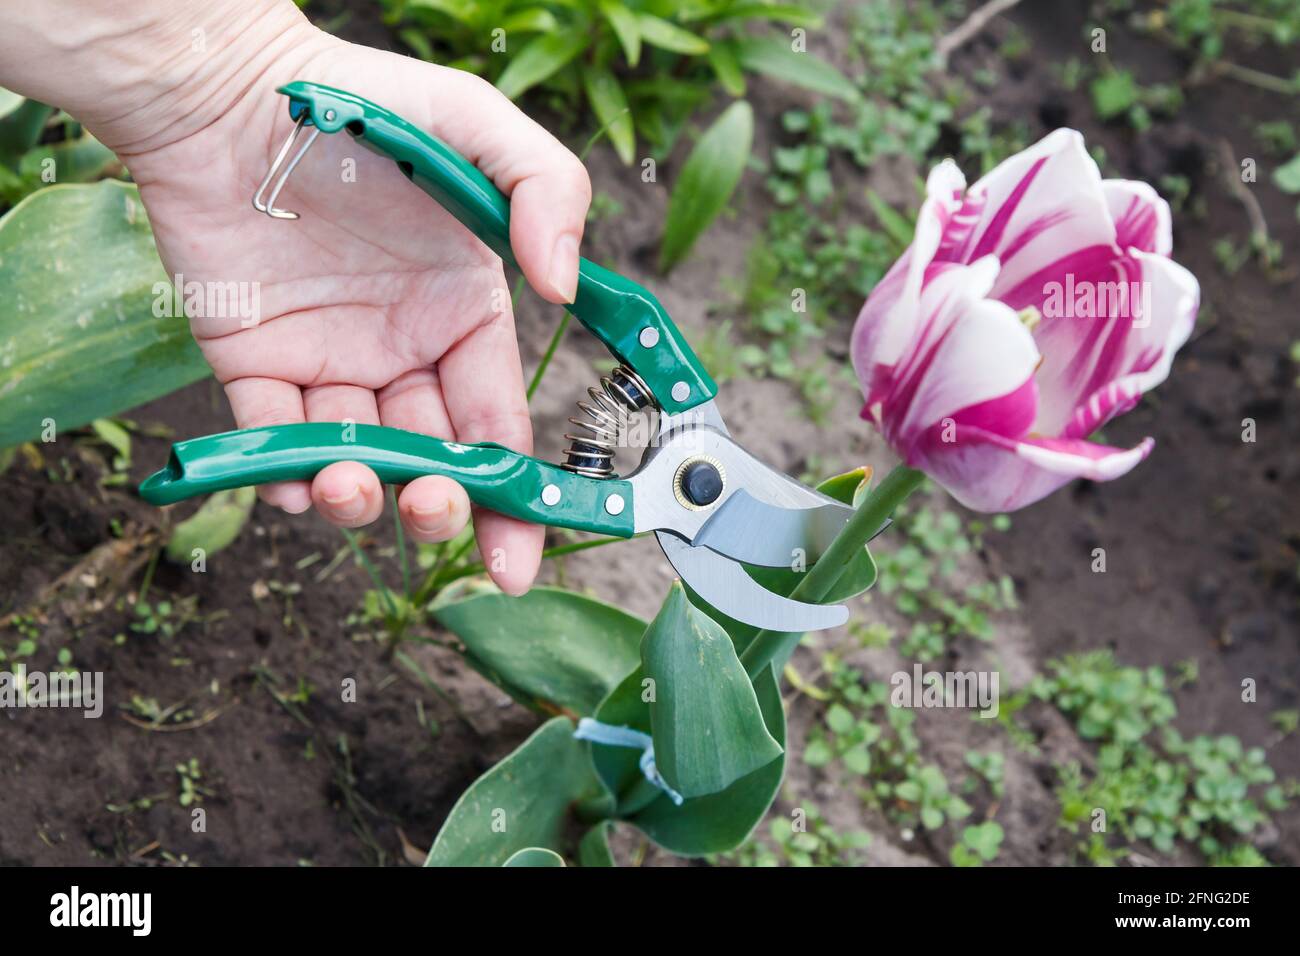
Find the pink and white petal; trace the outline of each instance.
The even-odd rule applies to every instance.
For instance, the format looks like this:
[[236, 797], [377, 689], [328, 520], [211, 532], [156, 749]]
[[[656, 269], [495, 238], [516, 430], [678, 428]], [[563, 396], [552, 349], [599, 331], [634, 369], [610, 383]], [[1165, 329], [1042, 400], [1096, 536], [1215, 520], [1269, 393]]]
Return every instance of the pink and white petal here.
[[1085, 148], [1081, 133], [1061, 128], [1032, 147], [1004, 161], [969, 189], [969, 201], [983, 201], [979, 221], [969, 232], [959, 250], [946, 252], [952, 259], [969, 262], [989, 254], [997, 254], [1003, 269], [992, 295], [997, 298], [1084, 248], [1095, 247], [1116, 248], [1114, 228], [1102, 189], [1100, 173]]
[[851, 339], [851, 357], [868, 404], [872, 404], [883, 390], [882, 379], [906, 356], [917, 324], [917, 305], [925, 278], [950, 217], [961, 204], [960, 193], [966, 182], [954, 163], [946, 160], [932, 170], [927, 181], [927, 196], [918, 214], [916, 230], [912, 244], [872, 291], [856, 319]]
[[1104, 180], [1102, 186], [1109, 210], [1116, 229], [1116, 243], [1122, 250], [1134, 247], [1146, 252], [1169, 256], [1172, 251], [1172, 223], [1169, 205], [1149, 184], [1140, 181], [1122, 180]]
[[[1077, 411], [1113, 383], [1119, 383], [1126, 397], [1102, 403], [1110, 406], [1095, 427], [1136, 403], [1128, 399], [1156, 387], [1167, 377], [1175, 354], [1191, 335], [1199, 302], [1199, 285], [1189, 271], [1163, 256], [1134, 250], [1126, 257], [1112, 262], [1107, 273], [1089, 275], [1081, 270], [1074, 283], [1075, 298], [1066, 314], [1053, 315], [1049, 309], [1034, 335], [1044, 359], [1038, 373], [1042, 398], [1033, 430], [1041, 434], [1084, 437], [1091, 432], [1078, 432], [1089, 413], [1076, 423]], [[1086, 290], [1089, 298], [1078, 298]]]
[[1032, 505], [1077, 477], [1104, 482], [1124, 475], [1149, 455], [1154, 443], [1148, 438], [1132, 449], [1118, 449], [1080, 440], [1029, 438], [1018, 440], [967, 428], [956, 443], [944, 443], [929, 436], [910, 464], [926, 472], [966, 507], [983, 512], [1010, 511]]
[[[1032, 379], [1040, 357], [1030, 332], [1009, 307], [991, 300], [964, 298], [980, 291], [983, 279], [962, 276], [954, 269], [928, 287], [921, 308], [926, 312], [928, 300], [942, 293], [944, 285], [955, 285], [953, 292], [935, 306], [934, 329], [923, 351], [918, 349], [916, 367], [909, 369], [903, 385], [891, 399], [898, 401], [902, 419], [890, 423], [886, 434], [905, 457], [912, 442], [926, 429], [965, 410], [1017, 392]], [[999, 432], [1018, 435], [1024, 432], [1023, 422], [1010, 431], [989, 422]], [[885, 403], [886, 419], [890, 417], [889, 403]], [[976, 272], [978, 265], [962, 270]]]
[[1114, 418], [1126, 413], [1137, 405], [1143, 394], [1139, 381], [1139, 375], [1132, 375], [1106, 384], [1095, 392], [1077, 407], [1059, 436], [1066, 439], [1085, 439]]
[[1043, 470], [1058, 474], [1101, 482], [1112, 480], [1128, 473], [1149, 455], [1154, 446], [1154, 440], [1148, 437], [1129, 450], [1102, 445], [1082, 439], [1050, 438], [1034, 438], [1021, 440], [1014, 449], [1017, 457]]

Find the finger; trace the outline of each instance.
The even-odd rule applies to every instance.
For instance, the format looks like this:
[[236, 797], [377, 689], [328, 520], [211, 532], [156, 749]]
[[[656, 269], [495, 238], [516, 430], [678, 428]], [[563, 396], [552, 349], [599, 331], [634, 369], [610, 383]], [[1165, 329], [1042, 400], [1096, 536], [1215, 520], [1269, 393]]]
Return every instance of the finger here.
[[587, 172], [576, 157], [559, 145], [561, 151], [549, 155], [520, 179], [510, 192], [511, 216], [510, 231], [511, 245], [519, 265], [530, 284], [545, 300], [558, 304], [573, 302], [576, 296], [579, 266], [579, 249], [591, 196], [591, 187]]
[[386, 426], [451, 440], [455, 434], [445, 405], [437, 373], [431, 369], [418, 369], [406, 373], [378, 391], [376, 395], [380, 422]]
[[[532, 432], [523, 385], [522, 371], [511, 315], [498, 313], [459, 342], [439, 361], [438, 370], [447, 409], [458, 440], [469, 442], [493, 441], [526, 455], [532, 452]], [[535, 578], [540, 562], [545, 528], [490, 512], [476, 510], [474, 519], [479, 548], [492, 579], [508, 594], [523, 594]]]
[[372, 425], [380, 424], [375, 393], [369, 389], [353, 385], [331, 384], [302, 389], [302, 399], [306, 420], [316, 422], [348, 422]]
[[588, 173], [576, 156], [539, 124], [528, 117], [494, 86], [470, 74], [443, 70], [429, 77], [430, 65], [413, 60], [412, 65], [424, 72], [420, 86], [440, 84], [456, 96], [443, 100], [433, 119], [436, 133], [469, 157], [511, 200], [510, 242], [517, 262], [532, 287], [548, 302], [572, 303], [577, 289], [579, 249], [592, 192]]
[[405, 486], [398, 498], [398, 507], [403, 523], [412, 537], [418, 541], [431, 543], [450, 540], [460, 534], [468, 523], [471, 512], [469, 498], [463, 487], [449, 477], [429, 475], [417, 478]]
[[[447, 412], [436, 372], [431, 369], [417, 369], [404, 374], [376, 394], [382, 425], [451, 440], [455, 434]], [[470, 516], [469, 496], [457, 483], [445, 477], [433, 483], [418, 478], [399, 493], [399, 514], [407, 530], [416, 540], [428, 542], [444, 541], [460, 533]]]
[[[318, 473], [311, 486], [311, 499], [327, 520], [342, 527], [354, 528], [367, 524], [379, 517], [383, 504], [383, 490], [378, 478], [371, 469], [357, 462], [337, 462]], [[333, 421], [377, 425], [379, 420], [375, 395], [371, 390], [356, 386], [335, 384], [303, 389], [303, 405], [308, 421]]]
[[555, 303], [572, 302], [576, 292], [579, 246], [591, 197], [590, 178], [580, 161], [550, 133], [523, 113], [493, 85], [471, 74], [410, 59], [396, 62], [386, 53], [363, 51], [376, 59], [376, 78], [398, 73], [398, 87], [410, 97], [407, 102], [393, 102], [392, 87], [380, 89], [381, 79], [367, 80], [367, 72], [350, 64], [349, 83], [364, 96], [368, 83], [375, 83], [375, 95], [386, 98], [386, 105], [442, 138], [486, 174], [511, 200], [511, 245], [519, 265], [531, 285], [543, 298]]
[[[237, 427], [243, 429], [304, 422], [305, 418], [301, 389], [291, 383], [269, 378], [242, 378], [227, 382], [224, 387]], [[308, 482], [280, 482], [257, 486], [257, 493], [262, 500], [291, 514], [302, 513], [312, 506]]]
[[368, 524], [378, 518], [383, 508], [383, 490], [378, 478], [371, 469], [357, 462], [334, 462], [319, 472], [311, 484], [311, 500], [324, 518], [339, 527], [354, 528]]

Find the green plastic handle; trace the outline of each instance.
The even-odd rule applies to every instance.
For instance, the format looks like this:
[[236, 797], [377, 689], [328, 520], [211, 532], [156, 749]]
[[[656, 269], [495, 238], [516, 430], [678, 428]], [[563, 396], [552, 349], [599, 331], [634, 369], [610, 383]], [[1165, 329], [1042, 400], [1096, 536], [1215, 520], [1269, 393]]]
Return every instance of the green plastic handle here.
[[[405, 175], [442, 205], [503, 259], [514, 264], [509, 235], [509, 202], [488, 178], [454, 149], [395, 114], [353, 93], [306, 81], [294, 81], [278, 89], [290, 99], [290, 115], [296, 120], [306, 110], [311, 123], [327, 134], [345, 129], [370, 149], [394, 160]], [[650, 389], [658, 406], [670, 415], [684, 411], [716, 397], [717, 387], [659, 301], [646, 289], [628, 278], [581, 258], [577, 298], [568, 308], [617, 358], [638, 374]]]
[[196, 495], [269, 482], [310, 480], [327, 465], [341, 461], [356, 461], [371, 467], [385, 483], [405, 483], [424, 475], [443, 475], [460, 482], [477, 505], [526, 521], [628, 538], [634, 534], [632, 484], [618, 479], [591, 480], [493, 443], [461, 444], [392, 428], [359, 424], [328, 422], [290, 424], [227, 432], [174, 443], [167, 466], [146, 479], [140, 487], [141, 498], [155, 505], [170, 504]]

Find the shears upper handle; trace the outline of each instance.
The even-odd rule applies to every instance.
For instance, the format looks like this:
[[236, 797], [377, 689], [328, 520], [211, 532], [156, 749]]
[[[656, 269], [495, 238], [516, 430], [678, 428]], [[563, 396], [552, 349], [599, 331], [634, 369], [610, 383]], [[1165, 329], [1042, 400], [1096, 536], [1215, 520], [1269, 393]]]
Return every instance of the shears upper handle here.
[[[393, 159], [406, 176], [443, 206], [504, 260], [514, 263], [509, 234], [510, 202], [479, 169], [443, 142], [395, 114], [353, 93], [306, 81], [294, 81], [278, 89], [290, 99], [290, 115], [297, 121], [305, 111], [309, 122], [325, 134], [346, 130], [371, 150]], [[677, 414], [714, 398], [718, 389], [660, 303], [648, 290], [631, 280], [585, 259], [580, 260], [577, 299], [567, 307], [619, 360], [637, 373], [650, 389], [658, 406], [669, 414]]]

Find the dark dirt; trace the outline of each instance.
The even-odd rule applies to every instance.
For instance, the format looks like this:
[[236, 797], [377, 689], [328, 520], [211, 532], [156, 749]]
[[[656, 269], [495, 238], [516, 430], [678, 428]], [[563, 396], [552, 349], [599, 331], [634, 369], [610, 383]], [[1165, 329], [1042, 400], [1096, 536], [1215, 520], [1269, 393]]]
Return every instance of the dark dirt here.
[[[372, 864], [401, 862], [426, 848], [463, 788], [527, 734], [538, 721], [441, 649], [408, 650], [443, 691], [435, 692], [344, 622], [370, 585], [348, 555], [318, 582], [345, 542], [315, 516], [288, 517], [259, 503], [243, 536], [199, 574], [160, 562], [147, 598], [192, 604], [194, 618], [171, 639], [132, 631], [128, 602], [141, 585], [158, 514], [123, 489], [103, 490], [104, 449], [63, 435], [35, 469], [21, 457], [6, 476], [0, 617], [28, 607], [46, 588], [119, 532], [127, 543], [80, 586], [82, 596], [54, 603], [41, 620], [32, 670], [49, 669], [63, 647], [81, 669], [104, 671], [107, 703], [100, 721], [69, 711], [0, 711], [0, 863]], [[958, 569], [962, 581], [1012, 575], [1023, 606], [999, 621], [994, 645], [959, 646], [952, 667], [994, 663], [1018, 683], [1060, 654], [1109, 646], [1124, 663], [1165, 666], [1196, 658], [1200, 678], [1177, 692], [1182, 730], [1232, 734], [1264, 746], [1281, 777], [1300, 775], [1297, 736], [1279, 740], [1268, 715], [1297, 705], [1297, 550], [1297, 391], [1286, 350], [1297, 337], [1295, 268], [1279, 281], [1250, 264], [1232, 278], [1221, 272], [1210, 247], [1218, 235], [1246, 236], [1245, 212], [1212, 179], [1219, 136], [1246, 155], [1255, 122], [1276, 118], [1280, 99], [1223, 83], [1190, 90], [1181, 118], [1141, 135], [1095, 122], [1086, 94], [1061, 90], [1045, 65], [1084, 47], [1075, 3], [1028, 3], [1012, 17], [1031, 39], [1032, 65], [1012, 66], [988, 101], [1000, 120], [1027, 119], [1034, 137], [1057, 125], [1074, 125], [1107, 150], [1109, 173], [1151, 180], [1171, 171], [1188, 175], [1208, 206], [1206, 218], [1175, 217], [1175, 256], [1202, 279], [1203, 318], [1168, 382], [1106, 433], [1121, 446], [1152, 434], [1157, 450], [1132, 476], [1107, 485], [1078, 484], [1015, 516], [1013, 526]], [[588, 158], [596, 188], [623, 203], [624, 215], [593, 226], [587, 253], [652, 286], [688, 333], [706, 329], [711, 305], [725, 298], [718, 276], [738, 275], [768, 207], [756, 175], [747, 180], [735, 208], [668, 285], [647, 270], [667, 193], [644, 187], [599, 148]], [[1035, 714], [1043, 755], [1017, 756], [996, 727], [931, 711], [919, 723], [928, 758], [957, 773], [965, 750], [1001, 747], [1007, 755], [1007, 797], [997, 811], [1008, 832], [1000, 863], [1067, 863], [1071, 839], [1057, 827], [1049, 761], [1089, 757], [1060, 715]], [[853, 423], [842, 431], [808, 428], [791, 387], [776, 381], [726, 382], [722, 407], [739, 438], [761, 456], [797, 474], [810, 464], [889, 466], [889, 452], [856, 418], [857, 399], [846, 391], [828, 420]], [[545, 573], [647, 616], [657, 607], [670, 575], [648, 541], [572, 557]], [[924, 864], [947, 860], [947, 839], [903, 841], [840, 786], [795, 760], [777, 813], [810, 798], [840, 827], [872, 830], [871, 863]], [[540, 455], [557, 455], [563, 421], [602, 357], [599, 345], [577, 333], [568, 336], [535, 403]], [[208, 381], [129, 413], [135, 421], [186, 437], [232, 427], [220, 390]], [[517, 316], [526, 367], [536, 364], [558, 312], [526, 296]], [[1261, 174], [1257, 189], [1275, 235], [1288, 250], [1300, 249], [1300, 229], [1290, 207]], [[191, 711], [181, 729], [146, 729], [123, 709], [137, 696]], [[1297, 863], [1300, 847], [1295, 809], [1281, 815], [1262, 849], [1274, 862]], [[199, 764], [207, 832], [193, 833], [191, 808], [180, 806], [178, 763]], [[759, 83], [760, 150], [798, 95]], [[998, 64], [994, 44], [1007, 25], [998, 22], [951, 64], [959, 74]], [[337, 32], [371, 44], [394, 46], [364, 3]], [[1143, 48], [1125, 51], [1146, 83], [1174, 75], [1168, 54]], [[167, 438], [136, 438], [132, 478], [136, 482], [164, 459]], [[907, 197], [914, 169], [873, 170], [869, 181], [885, 197]], [[793, 694], [788, 705], [795, 753], [820, 705]], [[867, 651], [855, 661], [878, 679], [901, 665], [893, 651]], [[393, 543], [387, 519], [367, 531], [372, 554]], [[339, 688], [347, 677], [357, 680], [358, 703], [343, 705]], [[1241, 680], [1258, 681], [1258, 703], [1240, 703]], [[841, 355], [852, 316], [848, 314], [828, 350]], [[1107, 549], [1107, 574], [1090, 571], [1095, 547]], [[1256, 443], [1239, 440], [1246, 416], [1259, 423]], [[12, 627], [0, 629], [0, 646], [10, 650], [21, 636]], [[891, 612], [878, 600], [865, 613], [888, 620]], [[816, 658], [802, 650], [795, 665], [811, 671]], [[672, 161], [661, 164], [661, 182], [672, 182]], [[935, 494], [932, 507], [957, 507]]]

